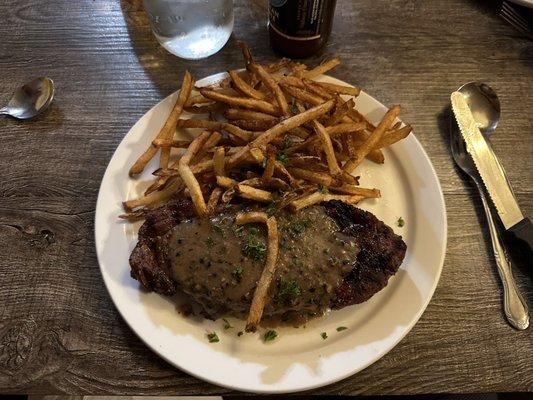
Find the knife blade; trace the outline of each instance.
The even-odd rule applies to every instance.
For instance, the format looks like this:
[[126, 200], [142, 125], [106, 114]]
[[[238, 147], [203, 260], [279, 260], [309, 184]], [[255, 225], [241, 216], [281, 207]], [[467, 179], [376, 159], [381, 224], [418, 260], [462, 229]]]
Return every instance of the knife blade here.
[[505, 172], [499, 161], [481, 133], [463, 94], [459, 92], [453, 92], [451, 96], [452, 109], [454, 114], [462, 136], [466, 143], [467, 151], [472, 158], [478, 172], [504, 226], [507, 230], [522, 221], [524, 217], [519, 207], [511, 187], [506, 177]]

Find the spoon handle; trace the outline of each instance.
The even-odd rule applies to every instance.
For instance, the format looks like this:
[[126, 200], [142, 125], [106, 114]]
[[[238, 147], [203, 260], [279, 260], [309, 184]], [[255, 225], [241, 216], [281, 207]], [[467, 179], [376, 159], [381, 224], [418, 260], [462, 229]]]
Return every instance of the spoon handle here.
[[4, 107], [0, 108], [0, 115], [8, 115], [9, 113], [7, 107]]
[[526, 329], [529, 325], [529, 315], [527, 307], [524, 300], [520, 294], [512, 272], [512, 266], [503, 243], [500, 237], [499, 232], [493, 220], [492, 211], [489, 206], [487, 199], [482, 187], [478, 186], [489, 228], [495, 259], [500, 277], [503, 285], [504, 299], [503, 304], [505, 314], [510, 324], [517, 329], [522, 330]]

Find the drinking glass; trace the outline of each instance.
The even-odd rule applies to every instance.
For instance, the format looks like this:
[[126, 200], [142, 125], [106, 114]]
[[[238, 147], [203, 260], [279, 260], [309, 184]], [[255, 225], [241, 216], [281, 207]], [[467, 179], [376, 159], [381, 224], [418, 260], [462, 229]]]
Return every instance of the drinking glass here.
[[199, 59], [207, 57], [219, 51], [229, 39], [234, 26], [233, 5], [233, 0], [144, 0], [144, 6], [149, 16], [153, 33], [161, 45], [172, 54], [185, 59]]

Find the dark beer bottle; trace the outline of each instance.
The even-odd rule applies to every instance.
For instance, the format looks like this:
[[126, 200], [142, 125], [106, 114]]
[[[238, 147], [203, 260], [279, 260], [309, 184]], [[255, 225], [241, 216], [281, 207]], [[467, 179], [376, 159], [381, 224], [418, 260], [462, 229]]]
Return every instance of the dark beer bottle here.
[[289, 57], [300, 58], [308, 57], [322, 50], [327, 42], [331, 32], [336, 0], [269, 0], [269, 22], [268, 26], [269, 30], [271, 47], [277, 52]]

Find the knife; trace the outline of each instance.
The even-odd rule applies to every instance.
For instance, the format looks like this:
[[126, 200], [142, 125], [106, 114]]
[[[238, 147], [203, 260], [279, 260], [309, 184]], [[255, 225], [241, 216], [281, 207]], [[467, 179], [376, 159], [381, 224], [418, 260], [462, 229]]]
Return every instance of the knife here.
[[533, 226], [529, 218], [525, 218], [519, 207], [503, 167], [481, 133], [463, 94], [459, 92], [453, 92], [451, 96], [452, 109], [459, 127], [462, 136], [466, 144], [467, 151], [472, 158], [487, 191], [506, 230], [526, 244], [531, 256], [533, 245]]

